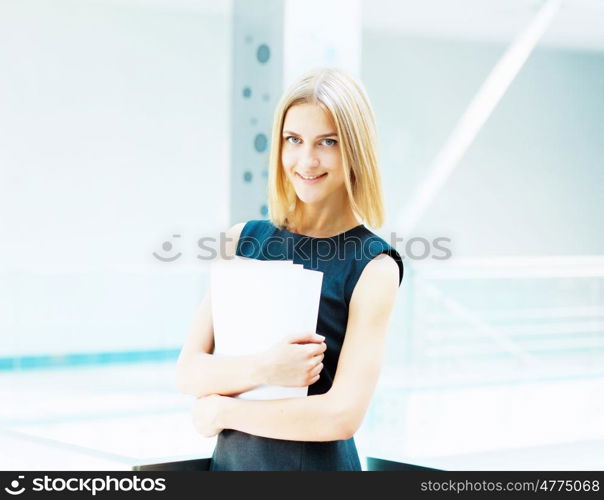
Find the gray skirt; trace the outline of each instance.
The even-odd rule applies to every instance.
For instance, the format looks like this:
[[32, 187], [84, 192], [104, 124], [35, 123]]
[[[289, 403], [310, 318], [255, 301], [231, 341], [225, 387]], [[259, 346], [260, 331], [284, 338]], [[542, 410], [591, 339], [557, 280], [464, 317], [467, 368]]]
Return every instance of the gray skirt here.
[[260, 437], [229, 429], [225, 429], [218, 436], [210, 466], [210, 471], [361, 471], [361, 466], [354, 439], [323, 442], [306, 442], [275, 439]]

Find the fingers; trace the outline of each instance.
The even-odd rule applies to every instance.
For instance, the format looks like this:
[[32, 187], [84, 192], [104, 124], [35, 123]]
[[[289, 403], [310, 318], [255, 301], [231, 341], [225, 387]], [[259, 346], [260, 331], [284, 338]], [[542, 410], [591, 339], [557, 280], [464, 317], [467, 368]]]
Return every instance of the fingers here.
[[324, 342], [323, 343], [317, 344], [314, 343], [308, 344], [301, 346], [306, 352], [307, 356], [310, 357], [314, 357], [323, 354], [326, 350], [327, 346]]
[[308, 386], [313, 384], [319, 380], [321, 371], [323, 370], [324, 366], [322, 362], [323, 358], [323, 355], [319, 355], [312, 359], [307, 372], [306, 377], [306, 381], [304, 385]]
[[311, 366], [315, 366], [323, 361], [324, 357], [324, 354], [318, 354], [320, 355], [313, 356], [311, 359]]
[[305, 333], [295, 334], [289, 337], [288, 340], [289, 343], [321, 343], [325, 341], [325, 337], [315, 332], [303, 332]]
[[323, 363], [320, 363], [317, 365], [311, 370], [310, 375], [313, 378], [318, 376], [322, 370], [324, 366]]

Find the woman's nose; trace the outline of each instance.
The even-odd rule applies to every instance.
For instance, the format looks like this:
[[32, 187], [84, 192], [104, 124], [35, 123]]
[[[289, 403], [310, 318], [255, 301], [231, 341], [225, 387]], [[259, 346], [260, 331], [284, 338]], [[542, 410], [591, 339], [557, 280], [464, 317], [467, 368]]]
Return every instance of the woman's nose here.
[[301, 167], [305, 168], [318, 167], [319, 165], [319, 161], [316, 155], [311, 152], [304, 152], [299, 159], [299, 163]]

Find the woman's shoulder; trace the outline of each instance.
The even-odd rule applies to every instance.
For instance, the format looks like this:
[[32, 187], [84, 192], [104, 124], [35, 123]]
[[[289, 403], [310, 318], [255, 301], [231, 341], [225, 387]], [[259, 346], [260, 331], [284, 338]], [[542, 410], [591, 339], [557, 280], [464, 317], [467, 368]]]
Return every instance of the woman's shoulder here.
[[269, 220], [260, 219], [262, 220], [250, 220], [237, 223], [230, 227], [226, 232], [226, 243], [225, 247], [227, 256], [235, 256], [238, 244], [241, 239], [250, 238], [259, 238], [264, 234], [276, 230]]
[[233, 231], [238, 233], [240, 237], [249, 236], [259, 236], [265, 233], [274, 233], [277, 229], [270, 220], [264, 219], [253, 219], [243, 222], [237, 224], [231, 228]]
[[225, 257], [231, 257], [235, 255], [239, 240], [242, 232], [247, 222], [239, 222], [230, 227], [225, 233]]
[[[396, 248], [390, 244], [383, 238], [369, 229], [363, 226], [363, 254], [366, 256], [367, 260], [366, 264], [376, 259], [384, 260], [382, 259], [392, 260], [396, 263], [399, 273], [399, 286], [402, 282], [404, 271], [403, 260]], [[371, 267], [379, 267], [383, 268], [392, 267], [385, 263], [380, 264], [375, 264]], [[392, 259], [387, 259], [388, 255]]]
[[237, 239], [241, 237], [246, 235], [247, 233], [254, 232], [255, 230], [268, 228], [271, 225], [269, 220], [247, 220], [249, 221], [239, 222], [230, 227], [226, 232], [227, 235], [233, 238]]

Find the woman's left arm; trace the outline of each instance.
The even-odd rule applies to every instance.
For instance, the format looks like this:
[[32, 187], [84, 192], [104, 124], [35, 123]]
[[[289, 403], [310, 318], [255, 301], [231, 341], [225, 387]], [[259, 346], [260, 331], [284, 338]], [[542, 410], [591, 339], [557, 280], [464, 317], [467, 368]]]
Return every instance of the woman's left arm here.
[[243, 400], [216, 395], [200, 398], [195, 401], [193, 409], [194, 425], [203, 436], [212, 436], [224, 429], [232, 429], [251, 434], [270, 438], [303, 441], [325, 441], [346, 439], [352, 436], [360, 426], [370, 402], [382, 366], [387, 328], [399, 285], [399, 268], [393, 258], [381, 253], [366, 265], [356, 285], [351, 298], [345, 338], [340, 355], [335, 378], [331, 388], [327, 393], [300, 398], [260, 401]]

